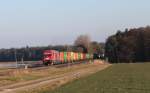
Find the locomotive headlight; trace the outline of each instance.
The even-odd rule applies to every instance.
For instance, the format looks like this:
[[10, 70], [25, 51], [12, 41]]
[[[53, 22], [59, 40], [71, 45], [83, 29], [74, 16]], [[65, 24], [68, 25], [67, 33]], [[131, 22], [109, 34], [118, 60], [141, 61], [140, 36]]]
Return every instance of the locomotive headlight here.
[[46, 58], [46, 60], [49, 60], [49, 58]]

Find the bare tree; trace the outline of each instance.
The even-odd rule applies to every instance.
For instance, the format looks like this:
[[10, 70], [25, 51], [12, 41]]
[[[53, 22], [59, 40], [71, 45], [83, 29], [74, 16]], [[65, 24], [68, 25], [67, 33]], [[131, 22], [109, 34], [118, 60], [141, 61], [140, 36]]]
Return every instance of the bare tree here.
[[[81, 35], [79, 36], [78, 36], [74, 43], [74, 45], [78, 47], [83, 48], [83, 51], [81, 52], [89, 52], [91, 39], [89, 35]], [[81, 50], [81, 49], [80, 48], [80, 50]]]

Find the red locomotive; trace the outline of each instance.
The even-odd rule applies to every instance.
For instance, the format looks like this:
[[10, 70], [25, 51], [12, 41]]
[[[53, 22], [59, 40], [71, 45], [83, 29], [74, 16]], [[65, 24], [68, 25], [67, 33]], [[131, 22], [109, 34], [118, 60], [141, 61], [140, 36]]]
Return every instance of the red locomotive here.
[[44, 50], [44, 54], [43, 63], [46, 65], [53, 64], [57, 62], [59, 62], [59, 52], [55, 50], [46, 50], [45, 52]]

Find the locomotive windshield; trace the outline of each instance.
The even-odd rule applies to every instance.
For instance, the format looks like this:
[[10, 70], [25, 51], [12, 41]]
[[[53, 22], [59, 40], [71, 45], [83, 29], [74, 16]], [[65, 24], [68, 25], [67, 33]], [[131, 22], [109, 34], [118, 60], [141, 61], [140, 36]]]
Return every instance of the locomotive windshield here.
[[53, 55], [51, 54], [48, 54], [44, 55], [44, 57], [49, 57]]

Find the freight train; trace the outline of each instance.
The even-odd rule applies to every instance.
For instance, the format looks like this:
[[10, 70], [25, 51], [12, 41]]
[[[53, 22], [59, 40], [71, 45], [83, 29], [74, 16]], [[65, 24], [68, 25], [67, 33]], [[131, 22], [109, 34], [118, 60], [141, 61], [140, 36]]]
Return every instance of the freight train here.
[[43, 64], [45, 65], [49, 65], [60, 64], [72, 62], [81, 61], [93, 59], [93, 54], [85, 53], [71, 52], [61, 52], [54, 50], [45, 50], [43, 53]]

